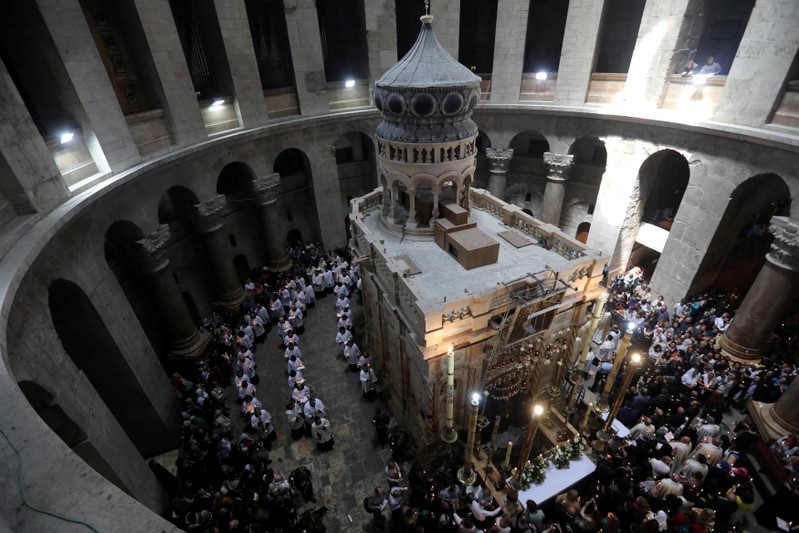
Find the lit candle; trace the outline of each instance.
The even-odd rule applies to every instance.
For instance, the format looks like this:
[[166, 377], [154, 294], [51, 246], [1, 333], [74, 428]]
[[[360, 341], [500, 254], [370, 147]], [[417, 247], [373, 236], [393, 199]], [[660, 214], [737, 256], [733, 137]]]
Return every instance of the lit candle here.
[[581, 425], [584, 427], [587, 425], [593, 408], [593, 402], [589, 402], [588, 405], [583, 421]]
[[510, 462], [510, 460], [513, 444], [512, 442], [508, 442], [508, 445], [504, 461], [504, 465], [508, 466]]

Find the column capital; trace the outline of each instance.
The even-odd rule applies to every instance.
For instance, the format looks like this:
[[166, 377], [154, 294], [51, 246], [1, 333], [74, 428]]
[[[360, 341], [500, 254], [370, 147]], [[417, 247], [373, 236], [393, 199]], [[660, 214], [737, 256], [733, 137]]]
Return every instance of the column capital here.
[[771, 246], [771, 250], [766, 257], [773, 264], [779, 267], [797, 272], [799, 272], [799, 224], [791, 220], [787, 217], [778, 217], [776, 216], [771, 219], [769, 230], [774, 236]]
[[197, 230], [203, 233], [211, 232], [222, 226], [219, 220], [219, 215], [224, 207], [226, 200], [225, 195], [219, 194], [208, 201], [194, 205], [193, 220], [195, 226]]
[[252, 193], [258, 196], [258, 200], [259, 204], [264, 205], [269, 203], [275, 201], [281, 180], [281, 177], [279, 173], [275, 173], [264, 176], [258, 176], [248, 182], [248, 187]]
[[569, 173], [572, 166], [574, 157], [573, 155], [559, 154], [548, 152], [544, 152], [543, 157], [545, 166], [548, 172], [547, 179], [553, 181], [565, 181], [569, 179]]
[[152, 274], [166, 267], [169, 260], [163, 257], [165, 247], [171, 236], [169, 226], [163, 223], [160, 227], [143, 239], [135, 241], [132, 252], [132, 261], [136, 272], [140, 275]]
[[490, 172], [493, 173], [507, 173], [514, 151], [512, 148], [504, 149], [485, 148], [485, 153], [491, 165]]

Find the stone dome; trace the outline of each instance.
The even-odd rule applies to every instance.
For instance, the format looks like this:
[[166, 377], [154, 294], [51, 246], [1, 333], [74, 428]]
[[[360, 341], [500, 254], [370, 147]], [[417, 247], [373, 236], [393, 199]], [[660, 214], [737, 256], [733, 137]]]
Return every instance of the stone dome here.
[[480, 100], [480, 78], [452, 57], [443, 47], [435, 36], [432, 27], [432, 15], [421, 16], [422, 28], [415, 43], [407, 54], [397, 63], [389, 69], [375, 82], [374, 97], [375, 106], [382, 112], [383, 122], [377, 127], [377, 137], [391, 141], [429, 143], [451, 142], [477, 135], [478, 127], [471, 119], [472, 111]]

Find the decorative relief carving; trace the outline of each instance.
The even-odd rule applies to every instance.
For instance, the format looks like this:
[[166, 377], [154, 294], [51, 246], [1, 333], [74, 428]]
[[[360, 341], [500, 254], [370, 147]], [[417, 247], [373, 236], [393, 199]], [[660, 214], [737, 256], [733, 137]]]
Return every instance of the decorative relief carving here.
[[249, 182], [251, 190], [263, 200], [268, 203], [275, 200], [280, 184], [281, 178], [279, 173], [274, 173], [266, 176], [260, 176], [255, 178]]
[[767, 254], [767, 258], [773, 263], [778, 266], [795, 271], [799, 271], [799, 225], [785, 217], [772, 217], [769, 231], [774, 235], [774, 239], [771, 245], [771, 251]]
[[573, 164], [574, 155], [559, 154], [548, 152], [544, 152], [543, 157], [545, 165], [547, 169], [547, 179], [554, 181], [566, 181], [569, 177], [569, 172]]
[[219, 215], [225, 205], [225, 195], [219, 194], [209, 201], [194, 205], [194, 222], [198, 231], [203, 232], [208, 232], [220, 228]]
[[161, 224], [159, 228], [143, 239], [135, 241], [132, 252], [133, 256], [131, 259], [140, 274], [148, 274], [156, 272], [165, 266], [169, 262], [163, 256], [165, 247], [171, 236], [168, 224]]
[[472, 312], [470, 306], [463, 306], [456, 309], [450, 310], [449, 312], [442, 314], [442, 325], [444, 325], [472, 317]]
[[513, 149], [500, 149], [486, 148], [485, 151], [487, 157], [491, 165], [490, 172], [493, 173], [507, 173], [514, 151]]

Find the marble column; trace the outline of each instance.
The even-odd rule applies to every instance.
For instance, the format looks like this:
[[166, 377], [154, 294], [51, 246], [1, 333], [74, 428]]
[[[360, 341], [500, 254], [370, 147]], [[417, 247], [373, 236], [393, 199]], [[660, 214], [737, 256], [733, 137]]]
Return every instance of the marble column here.
[[432, 189], [433, 200], [432, 213], [429, 223], [430, 228], [434, 228], [436, 219], [440, 216], [439, 207], [439, 200], [441, 189], [437, 187]]
[[169, 225], [162, 225], [155, 232], [134, 244], [133, 260], [136, 272], [141, 278], [147, 292], [162, 319], [171, 347], [167, 357], [174, 360], [194, 360], [199, 358], [211, 342], [211, 333], [199, 330], [193, 321], [180, 292], [168, 268], [169, 260], [163, 256], [164, 248], [170, 238]]
[[770, 251], [766, 256], [766, 261], [749, 291], [740, 306], [731, 324], [719, 341], [724, 355], [733, 360], [751, 364], [759, 363], [761, 352], [778, 322], [783, 318], [788, 307], [794, 303], [799, 275], [799, 223], [784, 217], [772, 217], [770, 229], [774, 237]]
[[282, 235], [284, 235], [278, 210], [276, 199], [280, 184], [280, 176], [277, 172], [269, 175], [257, 177], [248, 183], [251, 194], [255, 194], [255, 204], [257, 208], [265, 244], [266, 265], [269, 270], [276, 271], [284, 271], [291, 267], [291, 261], [288, 256], [286, 248], [282, 243]]
[[561, 214], [565, 195], [565, 184], [569, 177], [569, 173], [573, 164], [573, 155], [556, 154], [549, 152], [544, 152], [544, 161], [547, 172], [547, 180], [545, 189], [541, 216], [541, 220], [545, 222], [559, 227]]
[[777, 439], [786, 435], [799, 433], [799, 411], [796, 407], [799, 403], [799, 379], [794, 379], [788, 388], [775, 403], [769, 404], [752, 400], [747, 407], [763, 440]]
[[499, 199], [504, 200], [507, 180], [506, 176], [513, 154], [513, 149], [498, 149], [486, 148], [485, 152], [491, 166], [490, 169], [488, 189], [491, 194]]
[[416, 211], [416, 189], [412, 187], [409, 191], [409, 211], [407, 219], [404, 227], [411, 228], [417, 228]]
[[236, 313], [247, 297], [237, 277], [231, 254], [230, 246], [226, 237], [222, 230], [223, 226], [220, 220], [220, 215], [225, 203], [225, 195], [219, 194], [209, 201], [194, 205], [193, 221], [196, 231], [202, 235], [206, 259], [210, 265], [213, 272], [217, 288], [216, 298], [213, 303], [213, 307], [223, 312]]

